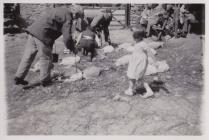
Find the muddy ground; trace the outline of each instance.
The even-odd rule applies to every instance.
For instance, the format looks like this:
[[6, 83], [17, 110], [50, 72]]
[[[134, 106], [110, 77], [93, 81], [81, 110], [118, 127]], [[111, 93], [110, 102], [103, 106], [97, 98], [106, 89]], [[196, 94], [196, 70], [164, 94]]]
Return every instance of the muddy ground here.
[[[116, 101], [112, 99], [117, 95], [123, 95], [124, 90], [128, 88], [128, 81], [126, 75], [127, 66], [117, 67], [117, 69], [114, 65], [115, 60], [128, 52], [122, 51], [114, 52], [107, 54], [105, 59], [96, 58], [92, 63], [88, 62], [90, 57], [85, 57], [81, 55], [81, 62], [77, 65], [81, 70], [90, 66], [97, 66], [105, 69], [98, 78], [78, 81], [71, 83], [61, 83], [54, 81], [53, 85], [46, 88], [38, 87], [24, 91], [21, 87], [13, 85], [13, 78], [23, 53], [25, 42], [26, 44], [27, 35], [23, 33], [14, 35], [5, 34], [5, 50], [6, 76], [8, 115], [8, 134], [11, 135], [202, 135], [201, 118], [203, 79], [203, 71], [202, 60], [203, 56], [202, 39], [197, 35], [191, 35], [187, 38], [172, 39], [166, 43], [166, 46], [157, 50], [158, 53], [157, 58], [160, 60], [166, 60], [170, 67], [170, 71], [151, 76], [146, 76], [146, 80], [151, 84], [154, 76], [158, 76], [164, 83], [164, 86], [169, 92], [160, 87], [154, 87], [155, 93], [154, 97], [146, 99], [141, 98], [138, 94], [132, 97], [126, 97], [126, 101]], [[120, 30], [111, 30], [110, 34], [113, 42], [119, 44], [126, 42], [133, 42], [130, 31], [125, 28]], [[32, 81], [38, 78], [38, 73], [34, 73], [30, 72], [27, 80]], [[63, 47], [57, 47], [60, 57], [69, 56], [63, 54]], [[59, 70], [62, 68], [55, 63], [55, 70]]]

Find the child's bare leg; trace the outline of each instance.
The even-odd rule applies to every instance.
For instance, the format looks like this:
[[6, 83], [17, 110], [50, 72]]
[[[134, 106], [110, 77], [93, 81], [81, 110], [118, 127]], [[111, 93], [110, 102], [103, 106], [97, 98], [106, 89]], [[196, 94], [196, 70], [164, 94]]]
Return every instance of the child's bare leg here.
[[126, 95], [133, 96], [134, 95], [133, 90], [135, 86], [136, 80], [134, 79], [130, 79], [129, 82], [129, 87], [125, 92]]
[[154, 94], [152, 90], [148, 84], [148, 83], [145, 82], [143, 83], [146, 90], [146, 93], [140, 97], [147, 98], [151, 96], [153, 96], [153, 94]]

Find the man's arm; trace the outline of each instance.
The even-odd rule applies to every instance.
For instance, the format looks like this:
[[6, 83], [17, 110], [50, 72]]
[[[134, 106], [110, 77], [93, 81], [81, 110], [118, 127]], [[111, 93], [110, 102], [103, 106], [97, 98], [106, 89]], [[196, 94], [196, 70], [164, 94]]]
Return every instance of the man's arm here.
[[97, 27], [100, 21], [104, 18], [102, 14], [99, 15], [93, 18], [93, 22], [92, 20], [90, 27], [91, 26], [92, 29], [96, 29], [94, 28]]
[[110, 44], [111, 43], [109, 35], [109, 31], [108, 26], [105, 26], [103, 30], [104, 32], [105, 41], [109, 43]]
[[63, 37], [63, 41], [67, 49], [69, 49], [74, 52], [75, 52], [74, 41], [72, 35], [72, 29], [71, 31], [72, 25], [72, 21], [68, 21], [70, 20], [66, 21], [63, 25], [62, 30]]
[[109, 43], [110, 44], [111, 44], [111, 40], [109, 34], [109, 28], [108, 28], [112, 19], [109, 19], [107, 23], [105, 25], [103, 30], [104, 32], [105, 41]]

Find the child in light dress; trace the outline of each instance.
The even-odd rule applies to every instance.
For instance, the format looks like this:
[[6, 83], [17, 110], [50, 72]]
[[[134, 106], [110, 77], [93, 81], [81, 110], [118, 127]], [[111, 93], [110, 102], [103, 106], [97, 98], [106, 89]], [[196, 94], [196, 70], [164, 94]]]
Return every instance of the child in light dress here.
[[147, 42], [146, 44], [143, 40], [145, 32], [142, 30], [141, 30], [134, 31], [133, 36], [133, 37], [136, 42], [136, 43], [134, 46], [134, 50], [129, 60], [128, 65], [127, 75], [129, 79], [129, 86], [125, 93], [127, 95], [133, 96], [134, 95], [137, 83], [142, 85], [145, 87], [146, 91], [147, 92], [143, 95], [142, 96], [143, 98], [147, 98], [153, 95], [153, 92], [148, 83], [144, 82], [143, 78], [145, 74], [148, 64], [148, 57], [146, 47], [147, 49]]

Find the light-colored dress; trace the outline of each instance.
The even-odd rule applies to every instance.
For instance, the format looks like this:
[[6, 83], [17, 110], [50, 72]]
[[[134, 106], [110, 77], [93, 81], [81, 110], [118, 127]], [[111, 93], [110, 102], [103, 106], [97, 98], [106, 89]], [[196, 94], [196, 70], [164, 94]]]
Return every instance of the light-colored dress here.
[[131, 79], [135, 79], [137, 80], [142, 79], [146, 71], [148, 63], [148, 57], [147, 52], [145, 48], [147, 47], [147, 43], [143, 42], [140, 42], [136, 44], [135, 43], [134, 48], [135, 48], [131, 56], [130, 56], [128, 68], [127, 73], [128, 78]]

